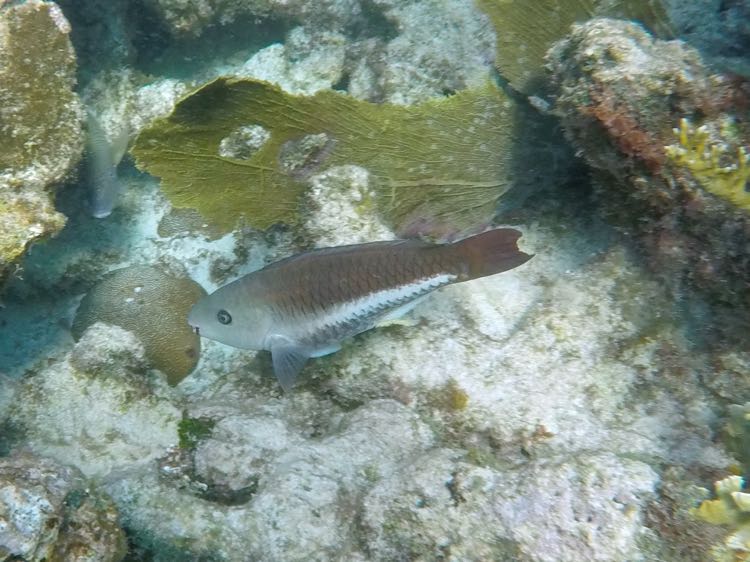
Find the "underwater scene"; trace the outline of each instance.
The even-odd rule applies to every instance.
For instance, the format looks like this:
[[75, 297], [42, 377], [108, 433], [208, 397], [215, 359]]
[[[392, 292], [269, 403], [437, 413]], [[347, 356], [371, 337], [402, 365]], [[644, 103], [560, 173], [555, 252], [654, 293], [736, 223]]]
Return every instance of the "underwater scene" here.
[[0, 0], [0, 562], [271, 561], [734, 562], [750, 559], [750, 0]]

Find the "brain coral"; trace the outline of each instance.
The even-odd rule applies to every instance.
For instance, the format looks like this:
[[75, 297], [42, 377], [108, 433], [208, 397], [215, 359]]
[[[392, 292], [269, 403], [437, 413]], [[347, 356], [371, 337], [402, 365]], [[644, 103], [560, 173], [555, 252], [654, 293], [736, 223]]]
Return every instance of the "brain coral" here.
[[78, 341], [86, 328], [98, 321], [118, 326], [133, 333], [144, 346], [148, 359], [155, 368], [165, 373], [170, 384], [177, 384], [193, 370], [200, 356], [200, 341], [187, 324], [187, 316], [191, 306], [206, 293], [198, 284], [186, 277], [178, 277], [164, 272], [157, 268], [145, 266], [130, 266], [110, 273], [84, 297], [77, 311], [72, 328], [73, 337]]

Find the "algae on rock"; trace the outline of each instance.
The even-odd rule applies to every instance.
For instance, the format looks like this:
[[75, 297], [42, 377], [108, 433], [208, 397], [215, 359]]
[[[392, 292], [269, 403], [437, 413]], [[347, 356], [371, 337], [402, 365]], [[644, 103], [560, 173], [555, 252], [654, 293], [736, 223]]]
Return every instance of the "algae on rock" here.
[[179, 408], [175, 406], [177, 396], [160, 378], [143, 376], [144, 347], [131, 335], [120, 328], [102, 323], [97, 323], [85, 331], [80, 340], [67, 355], [49, 362], [43, 369], [29, 372], [21, 381], [9, 413], [9, 421], [23, 432], [26, 449], [76, 467], [87, 476], [100, 480], [110, 475], [147, 470], [169, 447], [178, 444], [178, 424], [182, 416]]
[[[300, 202], [308, 177], [333, 166], [353, 164], [368, 169], [377, 211], [402, 234], [425, 234], [448, 237], [487, 223], [493, 216], [497, 201], [510, 185], [509, 161], [514, 140], [514, 105], [500, 90], [490, 84], [443, 99], [409, 107], [364, 102], [329, 90], [310, 96], [293, 96], [266, 82], [246, 79], [218, 78], [182, 99], [168, 118], [160, 119], [140, 134], [133, 149], [138, 167], [162, 178], [162, 188], [175, 207], [192, 207], [222, 229], [231, 230], [241, 220], [253, 227], [263, 229], [277, 223], [295, 224], [298, 220]], [[271, 134], [262, 145], [233, 157], [222, 149], [241, 127], [259, 127]]]
[[54, 3], [31, 0], [23, 4], [0, 8], [0, 147], [0, 276], [0, 281], [7, 275], [9, 266], [20, 257], [29, 244], [40, 237], [58, 232], [65, 223], [64, 216], [55, 211], [49, 186], [61, 180], [79, 160], [83, 149], [82, 116], [81, 106], [75, 91], [76, 59], [69, 37], [70, 27], [58, 6]]

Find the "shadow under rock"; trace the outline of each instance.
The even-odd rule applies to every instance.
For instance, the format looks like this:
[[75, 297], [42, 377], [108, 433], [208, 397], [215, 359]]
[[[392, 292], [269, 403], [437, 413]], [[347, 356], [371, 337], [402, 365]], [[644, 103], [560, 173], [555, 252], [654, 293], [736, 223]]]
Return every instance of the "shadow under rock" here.
[[126, 166], [120, 175], [129, 190], [118, 208], [106, 219], [93, 219], [86, 208], [87, 191], [83, 181], [63, 186], [57, 194], [56, 207], [68, 217], [67, 224], [57, 236], [36, 244], [28, 250], [14, 276], [9, 280], [2, 298], [0, 313], [0, 371], [18, 376], [44, 358], [55, 356], [69, 348], [72, 342], [70, 323], [81, 296], [114, 266], [127, 260], [129, 252], [136, 240], [143, 236], [141, 224], [135, 218], [139, 212], [138, 208], [156, 189], [155, 185], [143, 175]]

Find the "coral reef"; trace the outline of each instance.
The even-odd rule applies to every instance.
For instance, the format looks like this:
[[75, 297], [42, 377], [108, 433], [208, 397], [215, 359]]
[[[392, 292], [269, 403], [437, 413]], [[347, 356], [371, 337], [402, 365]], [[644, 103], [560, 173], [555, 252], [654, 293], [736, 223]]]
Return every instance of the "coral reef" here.
[[[58, 207], [70, 218], [64, 232], [25, 255], [0, 310], [0, 464], [14, 462], [20, 449], [68, 465], [77, 485], [53, 502], [57, 533], [81, 548], [109, 541], [113, 561], [122, 555], [112, 498], [128, 534], [129, 558], [146, 560], [511, 560], [520, 562], [600, 560], [706, 561], [713, 555], [734, 555], [723, 537], [746, 526], [740, 503], [723, 493], [721, 506], [735, 510], [725, 526], [708, 524], [689, 511], [709, 495], [701, 487], [747, 464], [746, 408], [732, 407], [726, 443], [719, 438], [724, 402], [750, 400], [747, 352], [728, 343], [717, 353], [694, 334], [718, 329], [706, 312], [682, 298], [675, 307], [672, 282], [686, 276], [728, 298], [743, 281], [747, 213], [713, 183], [742, 169], [735, 156], [748, 137], [739, 82], [713, 75], [695, 51], [679, 42], [660, 42], [632, 23], [598, 18], [580, 26], [549, 55], [555, 97], [548, 100], [591, 171], [599, 207], [629, 235], [624, 238], [600, 219], [579, 179], [567, 175], [568, 149], [558, 143], [553, 118], [530, 111], [522, 96], [487, 83], [495, 43], [489, 19], [464, 0], [256, 0], [149, 0], [133, 3], [61, 0], [81, 54], [82, 99], [99, 117], [108, 140], [124, 129], [142, 133], [135, 153], [149, 169], [164, 166], [164, 191], [126, 158], [119, 170], [126, 186], [119, 206], [104, 220], [94, 221], [83, 211], [84, 182], [58, 192]], [[348, 340], [339, 353], [316, 360], [293, 395], [279, 393], [268, 357], [205, 341], [199, 363], [184, 316], [200, 285], [209, 290], [302, 249], [427, 233], [445, 237], [501, 221], [524, 230], [523, 249], [537, 255], [523, 270], [445, 289], [422, 302], [405, 321]], [[523, 94], [533, 93], [545, 46], [566, 31], [572, 0], [495, 3], [507, 13], [499, 36], [498, 67]], [[659, 24], [658, 2], [579, 0], [580, 15], [620, 13]], [[652, 275], [630, 246], [639, 242], [670, 283]], [[55, 10], [34, 0], [6, 10]], [[57, 559], [95, 559], [69, 547]], [[516, 74], [500, 57], [515, 59], [528, 52]], [[522, 31], [520, 16], [537, 19], [527, 38]], [[123, 276], [124, 295], [106, 285]], [[738, 13], [745, 0], [732, 0], [727, 10]], [[81, 295], [88, 291], [76, 320], [70, 324]], [[739, 322], [720, 329], [745, 334]], [[511, 201], [515, 194], [529, 197], [526, 205]], [[175, 299], [184, 308], [168, 317]], [[498, 200], [505, 215], [494, 219]]]
[[[564, 560], [634, 558], [650, 531], [644, 520], [645, 507], [654, 499], [659, 461], [725, 467], [726, 460], [705, 431], [706, 406], [689, 375], [677, 376], [674, 383], [682, 394], [674, 397], [656, 367], [659, 349], [673, 341], [673, 333], [653, 331], [665, 301], [657, 285], [647, 283], [621, 252], [616, 252], [552, 283], [551, 292], [536, 284], [571, 262], [564, 256], [539, 255], [532, 271], [445, 292], [421, 308], [418, 326], [381, 330], [355, 342], [317, 368], [305, 385], [293, 397], [271, 398], [271, 368], [255, 361], [250, 368], [229, 368], [187, 406], [187, 418], [200, 429], [190, 432], [187, 460], [164, 466], [180, 477], [160, 480], [155, 474], [118, 482], [109, 487], [141, 541], [193, 549], [187, 557], [211, 552], [231, 561], [247, 553], [267, 560], [325, 558], [334, 548], [353, 559], [392, 560], [396, 551], [427, 558], [452, 555], [462, 559]], [[560, 249], [560, 238], [546, 243], [529, 233], [537, 248]], [[643, 404], [635, 387], [653, 386]], [[609, 358], [611, 347], [619, 348], [619, 359]], [[594, 328], [602, 323], [610, 327], [605, 334]], [[571, 512], [589, 514], [575, 519], [565, 515]], [[661, 459], [654, 464], [635, 459]], [[626, 409], [611, 406], [626, 401]]]
[[[680, 292], [686, 287], [700, 287], [714, 299], [735, 306], [745, 306], [750, 296], [747, 289], [750, 278], [750, 261], [744, 257], [750, 226], [745, 208], [747, 171], [745, 151], [741, 148], [750, 139], [742, 93], [732, 81], [715, 73], [704, 64], [698, 52], [679, 41], [659, 41], [635, 24], [611, 19], [596, 19], [574, 27], [570, 36], [550, 50], [548, 61], [555, 95], [553, 111], [560, 116], [567, 135], [593, 170], [598, 200], [608, 219], [633, 234], [665, 281]], [[676, 140], [673, 131], [679, 123]]]
[[[304, 180], [328, 167], [355, 163], [368, 169], [377, 210], [401, 235], [423, 233], [438, 237], [453, 235], [487, 224], [494, 213], [498, 198], [512, 185], [508, 168], [512, 145], [513, 103], [492, 85], [412, 107], [371, 104], [325, 90], [311, 97], [292, 96], [265, 82], [222, 78], [204, 86], [181, 100], [169, 118], [158, 121], [140, 134], [133, 150], [138, 166], [161, 178], [162, 188], [175, 206], [196, 208], [208, 220], [230, 231], [241, 220], [255, 228], [266, 228], [277, 223], [297, 223]], [[265, 144], [245, 160], [220, 155], [221, 143], [241, 127], [258, 125], [271, 134]], [[221, 198], [204, 185], [206, 178], [223, 190]]]
[[55, 3], [33, 0], [19, 5], [0, 6], [0, 144], [3, 148], [0, 152], [0, 285], [10, 271], [11, 267], [33, 241], [55, 234], [65, 225], [65, 218], [53, 208], [53, 189], [71, 170], [79, 160], [83, 149], [82, 112], [80, 103], [74, 89], [76, 78], [76, 58], [69, 39], [70, 26]]
[[[75, 339], [81, 339], [86, 329], [97, 322], [113, 324], [133, 333], [144, 346], [146, 356], [153, 367], [165, 373], [170, 384], [176, 385], [193, 370], [200, 357], [200, 339], [187, 324], [186, 317], [193, 304], [206, 294], [202, 287], [187, 277], [172, 275], [158, 268], [143, 266], [131, 266], [108, 273], [98, 284], [91, 289], [80, 303], [72, 328]], [[109, 345], [102, 346], [93, 341], [94, 349], [107, 354]]]
[[[174, 390], [147, 372], [143, 345], [121, 328], [98, 323], [88, 329], [69, 355], [45, 361], [22, 380], [11, 407], [10, 421], [25, 432], [25, 441], [36, 453], [67, 461], [101, 482], [116, 502], [135, 545], [170, 559], [195, 559], [205, 555], [220, 559], [308, 560], [340, 554], [354, 560], [389, 560], [398, 551], [428, 558], [442, 556], [530, 560], [631, 559], [641, 555], [643, 541], [656, 541], [644, 515], [655, 498], [660, 464], [668, 463], [724, 470], [729, 461], [711, 441], [714, 419], [697, 379], [701, 370], [659, 359], [678, 340], [669, 321], [669, 303], [658, 286], [618, 247], [607, 249], [607, 229], [585, 238], [576, 226], [583, 212], [550, 219], [537, 206], [533, 215], [547, 225], [566, 223], [566, 230], [544, 225], [526, 229], [524, 240], [537, 255], [526, 270], [443, 291], [416, 309], [415, 326], [386, 328], [356, 339], [335, 356], [320, 359], [303, 386], [291, 396], [279, 397], [268, 360], [208, 343], [200, 368]], [[357, 196], [344, 207], [343, 194], [350, 183], [366, 188], [366, 175], [357, 167], [319, 173], [320, 203], [329, 191], [340, 197], [343, 217], [339, 242], [379, 225], [373, 214], [356, 214]], [[308, 228], [325, 239], [334, 235], [329, 214], [311, 212]], [[676, 357], [691, 357], [689, 350], [677, 348]], [[210, 261], [228, 260], [207, 251]]]
[[125, 534], [119, 526], [117, 510], [108, 496], [94, 487], [76, 469], [27, 453], [17, 453], [0, 459], [0, 555], [9, 561], [18, 559], [31, 561], [62, 560], [73, 562], [116, 562], [124, 558], [126, 551]]

